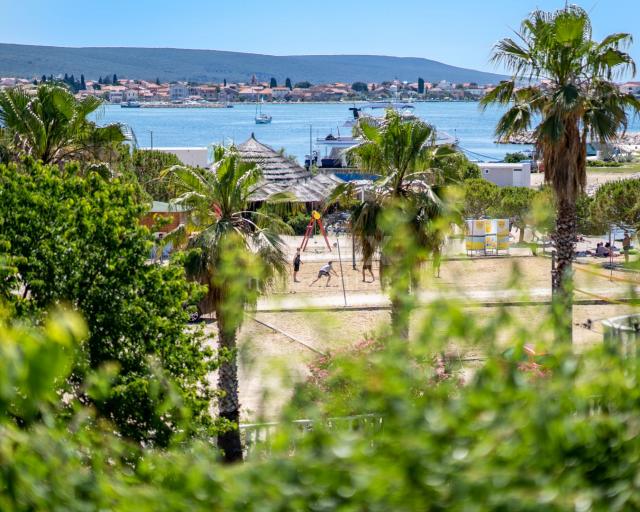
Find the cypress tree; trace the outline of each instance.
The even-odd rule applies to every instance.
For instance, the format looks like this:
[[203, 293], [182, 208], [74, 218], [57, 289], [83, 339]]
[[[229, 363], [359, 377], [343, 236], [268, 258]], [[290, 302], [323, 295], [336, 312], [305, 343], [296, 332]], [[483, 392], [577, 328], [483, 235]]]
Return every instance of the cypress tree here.
[[285, 86], [291, 90], [292, 88], [292, 83], [290, 78], [286, 78]]
[[424, 94], [425, 90], [425, 82], [423, 78], [419, 78], [418, 81], [418, 93], [420, 94]]
[[277, 82], [276, 78], [272, 77], [270, 80], [270, 87], [272, 88], [277, 87]]
[[224, 87], [225, 87], [227, 86], [227, 82], [226, 77], [223, 82]]
[[156, 82], [155, 82], [157, 86], [161, 85], [161, 83], [159, 78], [160, 77], [156, 78]]
[[45, 83], [47, 80], [46, 76], [43, 74], [41, 78], [41, 83]]
[[113, 85], [117, 85], [118, 81], [117, 75], [114, 72], [113, 77], [113, 81], [112, 79]]
[[85, 78], [83, 74], [81, 74], [80, 83], [80, 90], [86, 90], [86, 85]]

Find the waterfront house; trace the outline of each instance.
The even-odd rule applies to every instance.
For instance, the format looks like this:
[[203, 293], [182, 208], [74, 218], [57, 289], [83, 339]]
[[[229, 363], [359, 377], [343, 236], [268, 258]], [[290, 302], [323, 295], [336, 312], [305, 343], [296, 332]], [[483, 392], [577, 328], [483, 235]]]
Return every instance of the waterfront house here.
[[275, 87], [271, 89], [272, 93], [272, 96], [274, 100], [282, 100], [286, 99], [289, 95], [291, 90], [287, 87]]
[[139, 99], [139, 93], [138, 89], [130, 88], [124, 91], [124, 101], [138, 101]]
[[186, 99], [189, 95], [189, 88], [186, 83], [181, 82], [177, 82], [169, 84], [169, 96], [171, 101], [180, 101]]
[[108, 92], [108, 99], [110, 103], [114, 103], [117, 104], [122, 103], [122, 102], [124, 98], [124, 91], [120, 91], [112, 90]]

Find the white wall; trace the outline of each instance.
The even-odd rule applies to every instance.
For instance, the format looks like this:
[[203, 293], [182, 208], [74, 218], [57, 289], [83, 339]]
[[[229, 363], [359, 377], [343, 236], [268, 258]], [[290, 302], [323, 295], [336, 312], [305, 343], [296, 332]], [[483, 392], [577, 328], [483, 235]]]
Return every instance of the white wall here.
[[186, 166], [194, 167], [209, 168], [209, 151], [207, 147], [154, 147], [153, 149], [161, 152], [173, 154]]
[[495, 163], [481, 162], [477, 164], [481, 171], [481, 176], [485, 179], [501, 187], [510, 186], [514, 186], [531, 187], [531, 163]]

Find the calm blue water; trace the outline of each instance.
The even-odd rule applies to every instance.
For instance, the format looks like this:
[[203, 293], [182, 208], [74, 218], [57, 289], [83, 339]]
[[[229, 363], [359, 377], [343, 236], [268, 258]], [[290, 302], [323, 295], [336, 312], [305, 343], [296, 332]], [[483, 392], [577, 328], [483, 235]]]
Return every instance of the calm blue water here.
[[[204, 146], [214, 143], [242, 143], [254, 132], [257, 139], [277, 149], [283, 148], [301, 162], [309, 152], [310, 125], [312, 129], [313, 141], [330, 133], [348, 135], [350, 130], [342, 126], [351, 114], [347, 103], [325, 104], [269, 104], [264, 106], [263, 111], [274, 116], [271, 125], [255, 125], [255, 105], [237, 105], [231, 109], [170, 109], [128, 109], [112, 105], [105, 106], [98, 116], [98, 123], [122, 122], [132, 127], [141, 147], [150, 146], [153, 131], [153, 146]], [[481, 155], [501, 160], [505, 153], [520, 150], [526, 146], [497, 145], [493, 143], [495, 126], [501, 111], [494, 108], [483, 112], [478, 103], [456, 102], [415, 103], [415, 114], [440, 129], [459, 136], [461, 148], [475, 153], [469, 155], [472, 159], [483, 160]], [[629, 131], [640, 131], [640, 121], [634, 119]]]

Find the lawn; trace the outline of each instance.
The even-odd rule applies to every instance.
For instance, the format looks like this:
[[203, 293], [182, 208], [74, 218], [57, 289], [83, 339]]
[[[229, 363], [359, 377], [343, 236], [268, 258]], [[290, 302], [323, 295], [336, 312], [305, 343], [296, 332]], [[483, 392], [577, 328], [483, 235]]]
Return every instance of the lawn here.
[[640, 162], [633, 162], [620, 167], [587, 167], [587, 172], [597, 174], [629, 174], [640, 173]]

